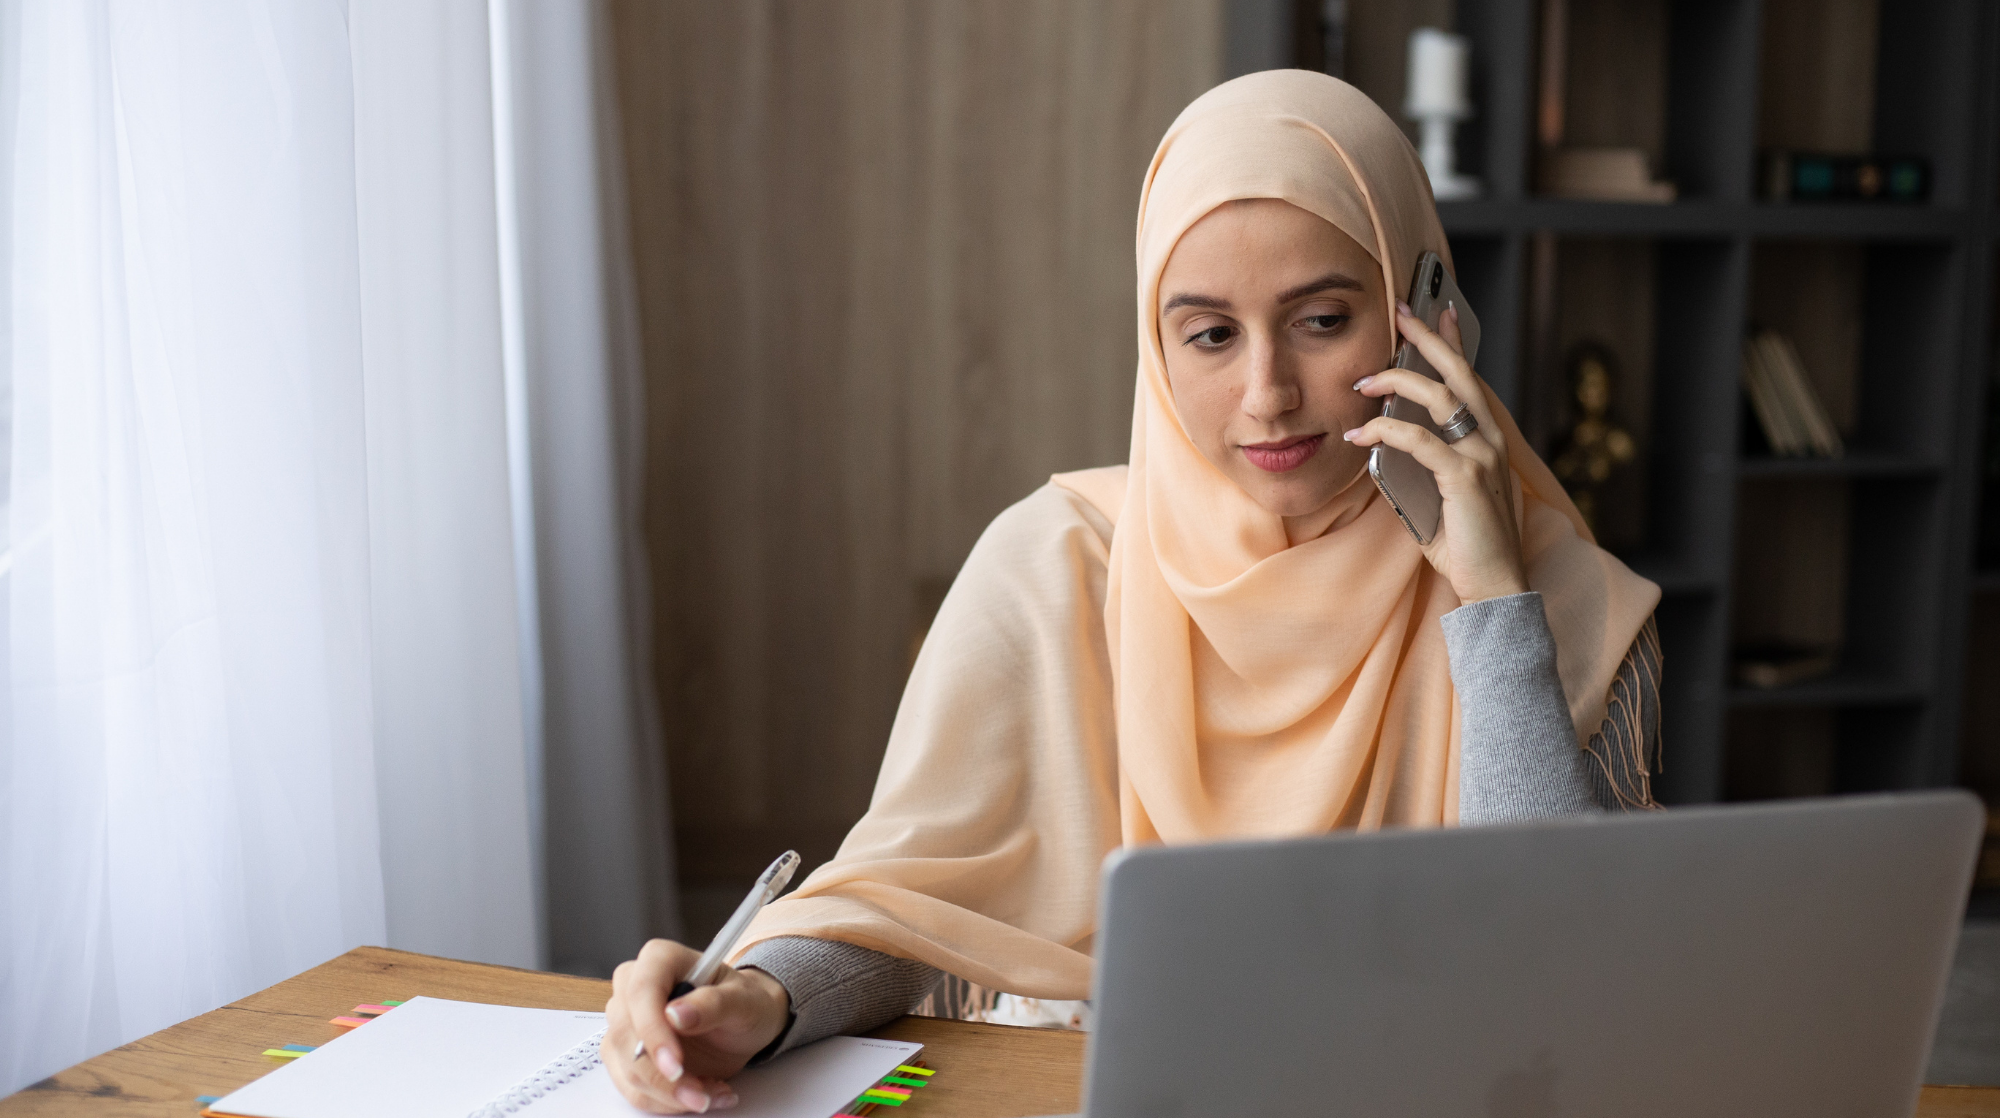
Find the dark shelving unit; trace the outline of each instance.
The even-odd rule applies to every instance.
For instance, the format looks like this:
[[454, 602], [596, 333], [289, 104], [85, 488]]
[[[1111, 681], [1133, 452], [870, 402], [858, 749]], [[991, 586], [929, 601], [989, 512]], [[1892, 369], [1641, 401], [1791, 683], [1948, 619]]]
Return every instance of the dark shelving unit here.
[[[1667, 30], [1660, 90], [1628, 90], [1632, 104], [1659, 103], [1659, 117], [1634, 126], [1681, 200], [1660, 205], [1539, 198], [1533, 191], [1540, 4], [1534, 0], [1459, 0], [1455, 30], [1472, 39], [1476, 117], [1460, 130], [1460, 167], [1484, 180], [1483, 199], [1439, 205], [1465, 290], [1487, 325], [1480, 370], [1546, 453], [1560, 412], [1560, 371], [1531, 351], [1534, 253], [1579, 251], [1630, 277], [1635, 360], [1643, 482], [1635, 485], [1636, 528], [1612, 547], [1664, 591], [1657, 614], [1666, 658], [1664, 799], [1684, 803], [1772, 793], [1731, 787], [1745, 756], [1796, 730], [1818, 734], [1828, 758], [1825, 792], [1925, 786], [1955, 781], [1969, 596], [2000, 588], [2000, 571], [1975, 574], [1973, 561], [1995, 242], [2000, 6], [1979, 0], [1913, 0], [1880, 6], [1872, 73], [1872, 151], [1927, 158], [1934, 174], [1927, 204], [1769, 203], [1756, 198], [1756, 159], [1773, 115], [1761, 99], [1801, 96], [1770, 77], [1832, 64], [1784, 52], [1817, 49], [1793, 34], [1766, 42], [1767, 29], [1818, 17], [1802, 0], [1668, 0], [1568, 0], [1573, 21], [1600, 5], [1596, 28], [1631, 19], [1630, 4], [1656, 3]], [[1761, 312], [1789, 313], [1783, 272], [1804, 260], [1853, 305], [1834, 353], [1851, 367], [1847, 455], [1829, 460], [1786, 459], [1747, 449], [1740, 383], [1741, 343]], [[1767, 510], [1819, 507], [1838, 541], [1812, 558], [1844, 579], [1829, 608], [1843, 629], [1841, 666], [1831, 676], [1761, 691], [1733, 684], [1730, 652], [1755, 591], [1745, 577], [1801, 544]], [[1573, 30], [1568, 67], [1595, 65]], [[1393, 111], [1400, 91], [1369, 90]]]

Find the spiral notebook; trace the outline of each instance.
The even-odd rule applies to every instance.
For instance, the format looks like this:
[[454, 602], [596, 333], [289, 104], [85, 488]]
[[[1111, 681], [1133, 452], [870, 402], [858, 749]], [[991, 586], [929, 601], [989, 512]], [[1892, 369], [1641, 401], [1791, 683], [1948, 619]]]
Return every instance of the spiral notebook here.
[[[455, 1118], [498, 1118], [519, 1114], [527, 1118], [626, 1118], [647, 1113], [624, 1101], [598, 1058], [604, 1014], [501, 1006], [417, 997], [210, 1105], [212, 1113], [253, 1118]], [[796, 1050], [731, 1079], [741, 1103], [727, 1113], [733, 1118], [829, 1118], [921, 1049], [918, 1043], [835, 1036]]]

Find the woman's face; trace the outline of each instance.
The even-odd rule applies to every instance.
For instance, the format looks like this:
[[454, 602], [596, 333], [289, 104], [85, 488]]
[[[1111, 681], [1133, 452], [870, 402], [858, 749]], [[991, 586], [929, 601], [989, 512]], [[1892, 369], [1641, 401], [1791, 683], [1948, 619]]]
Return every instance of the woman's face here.
[[1253, 199], [1230, 202], [1208, 213], [1182, 236], [1167, 262], [1160, 285], [1159, 329], [1175, 408], [1188, 434], [1205, 457], [1270, 513], [1292, 518], [1319, 510], [1359, 474], [1367, 453], [1341, 437], [1379, 413], [1380, 403], [1353, 390], [1354, 381], [1385, 369], [1391, 359], [1386, 302], [1379, 265], [1362, 246], [1326, 221], [1279, 199]]

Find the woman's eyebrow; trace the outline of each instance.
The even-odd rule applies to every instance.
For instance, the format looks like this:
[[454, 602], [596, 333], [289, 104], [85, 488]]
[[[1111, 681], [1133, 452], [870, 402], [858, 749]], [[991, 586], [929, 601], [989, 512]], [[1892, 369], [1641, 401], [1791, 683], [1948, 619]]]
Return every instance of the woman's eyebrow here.
[[1180, 307], [1191, 306], [1223, 311], [1234, 309], [1228, 301], [1216, 297], [1189, 293], [1175, 294], [1163, 306], [1160, 312], [1163, 316]]
[[1279, 303], [1289, 303], [1298, 299], [1327, 290], [1350, 290], [1360, 292], [1365, 291], [1365, 286], [1359, 281], [1343, 273], [1335, 272], [1283, 292], [1278, 298]]

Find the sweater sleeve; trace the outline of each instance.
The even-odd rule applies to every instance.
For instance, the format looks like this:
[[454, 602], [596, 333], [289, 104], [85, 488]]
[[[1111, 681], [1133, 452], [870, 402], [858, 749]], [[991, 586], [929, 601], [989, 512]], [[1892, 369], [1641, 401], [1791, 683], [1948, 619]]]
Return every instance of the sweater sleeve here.
[[1466, 825], [1521, 821], [1609, 809], [1651, 808], [1650, 773], [1656, 767], [1659, 750], [1659, 648], [1655, 624], [1649, 619], [1613, 680], [1606, 720], [1580, 750], [1557, 669], [1556, 648], [1539, 593], [1530, 592], [1463, 605], [1442, 618], [1454, 685], [1460, 699], [1460, 823]]
[[899, 958], [843, 942], [802, 937], [782, 937], [761, 942], [748, 950], [736, 965], [765, 971], [787, 988], [792, 1010], [786, 1030], [752, 1061], [758, 1063], [828, 1036], [860, 1034], [905, 1014], [931, 992], [942, 972], [920, 961]]

